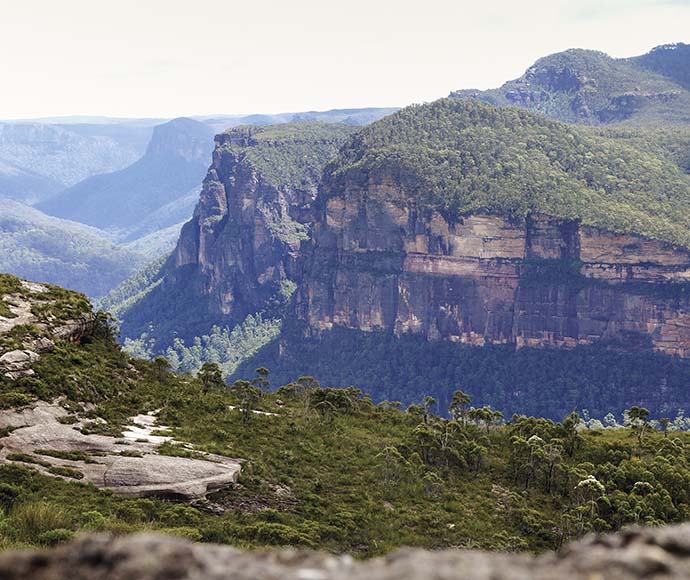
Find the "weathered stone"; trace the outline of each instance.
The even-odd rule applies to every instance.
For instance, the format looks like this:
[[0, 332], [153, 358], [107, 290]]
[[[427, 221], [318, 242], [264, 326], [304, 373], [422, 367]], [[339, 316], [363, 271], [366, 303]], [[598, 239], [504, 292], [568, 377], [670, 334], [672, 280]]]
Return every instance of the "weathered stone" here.
[[496, 553], [471, 550], [451, 550], [430, 552], [416, 549], [404, 549], [385, 557], [357, 563], [351, 557], [293, 550], [272, 550], [245, 552], [226, 546], [196, 544], [176, 538], [143, 534], [113, 538], [101, 535], [81, 538], [69, 544], [48, 551], [8, 552], [0, 555], [0, 577], [4, 580], [198, 580], [533, 580], [633, 580], [647, 578], [690, 579], [690, 524], [665, 528], [634, 529], [601, 538], [590, 537], [568, 546], [559, 553], [533, 557], [521, 554]]
[[[382, 171], [359, 176], [356, 171], [323, 186], [325, 201], [316, 219], [296, 301], [296, 316], [306, 322], [311, 335], [339, 326], [364, 331], [380, 330], [396, 334], [417, 333], [431, 340], [445, 340], [476, 345], [499, 344], [539, 347], [572, 347], [605, 339], [645, 345], [668, 354], [690, 357], [690, 299], [684, 289], [690, 278], [690, 250], [630, 234], [619, 234], [581, 225], [578, 221], [535, 215], [519, 222], [488, 215], [470, 215], [451, 223], [438, 212], [418, 209], [403, 177]], [[535, 274], [538, 268], [547, 269], [547, 273]]]
[[[64, 452], [79, 451], [94, 456], [94, 462], [73, 461], [46, 456], [40, 456], [42, 461], [52, 465], [67, 466], [83, 474], [83, 481], [111, 490], [118, 494], [140, 497], [158, 496], [189, 500], [201, 499], [209, 492], [235, 483], [241, 469], [239, 461], [213, 454], [204, 454], [203, 458], [188, 458], [159, 455], [157, 451], [160, 444], [172, 438], [150, 434], [155, 429], [161, 429], [155, 423], [155, 417], [142, 415], [133, 419], [141, 421], [145, 416], [152, 421], [146, 421], [148, 429], [132, 427], [130, 438], [125, 431], [125, 442], [114, 437], [99, 435], [84, 435], [79, 429], [79, 425], [60, 424], [59, 419], [68, 413], [56, 403], [37, 402], [30, 407], [20, 410], [0, 410], [0, 427], [16, 427], [2, 440], [3, 446], [0, 450], [0, 463], [8, 461], [7, 456], [12, 453], [32, 454], [37, 449], [47, 449]], [[122, 451], [137, 452], [137, 457], [121, 455]], [[40, 471], [50, 474], [45, 466], [34, 465]]]

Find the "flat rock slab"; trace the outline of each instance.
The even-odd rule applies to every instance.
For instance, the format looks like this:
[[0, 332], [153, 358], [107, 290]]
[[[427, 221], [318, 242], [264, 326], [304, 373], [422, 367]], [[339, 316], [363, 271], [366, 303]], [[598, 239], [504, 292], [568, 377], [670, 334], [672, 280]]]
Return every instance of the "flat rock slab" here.
[[[158, 428], [155, 423], [155, 417], [148, 415], [138, 417], [144, 425], [143, 432], [149, 436], [144, 440], [127, 440], [101, 435], [84, 435], [76, 425], [61, 424], [58, 419], [68, 414], [63, 408], [56, 404], [40, 402], [31, 407], [21, 410], [0, 411], [0, 427], [16, 427], [12, 432], [1, 440], [0, 463], [10, 462], [8, 455], [15, 453], [30, 454], [36, 459], [54, 466], [68, 467], [81, 473], [84, 481], [120, 494], [141, 497], [157, 496], [188, 500], [199, 499], [211, 491], [222, 488], [235, 482], [242, 468], [239, 461], [218, 455], [204, 454], [204, 458], [173, 457], [157, 454], [160, 442], [171, 440], [171, 437], [153, 436], [149, 433]], [[82, 452], [90, 456], [90, 462], [66, 460], [44, 455], [35, 454], [36, 450], [47, 450], [65, 452]], [[50, 467], [34, 464], [35, 468], [47, 474]]]
[[197, 544], [169, 537], [144, 534], [112, 538], [103, 535], [83, 537], [69, 544], [44, 552], [11, 552], [0, 554], [0, 577], [4, 580], [213, 580], [631, 580], [646, 578], [674, 580], [690, 579], [690, 524], [665, 528], [634, 529], [601, 538], [591, 537], [567, 546], [559, 555], [549, 554], [534, 558], [523, 554], [496, 553], [468, 550], [426, 551], [406, 548], [387, 557], [356, 563], [351, 557], [293, 550], [277, 550], [244, 552], [225, 546]]

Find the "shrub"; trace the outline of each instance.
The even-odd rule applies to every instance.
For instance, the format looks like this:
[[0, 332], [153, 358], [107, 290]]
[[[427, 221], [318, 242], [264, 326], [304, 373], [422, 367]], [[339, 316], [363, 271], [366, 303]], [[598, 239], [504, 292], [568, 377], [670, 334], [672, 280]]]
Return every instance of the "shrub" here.
[[9, 453], [7, 456], [7, 460], [38, 465], [45, 467], [49, 467], [52, 465], [47, 462], [33, 456], [29, 454], [23, 453]]
[[11, 511], [12, 528], [17, 539], [23, 541], [34, 541], [43, 534], [52, 530], [65, 529], [69, 529], [72, 525], [71, 519], [63, 508], [58, 505], [41, 501], [23, 503], [18, 505]]
[[0, 505], [6, 512], [10, 511], [13, 506], [21, 494], [21, 490], [18, 486], [10, 484], [4, 483], [0, 483]]
[[70, 461], [80, 461], [88, 463], [93, 461], [89, 455], [82, 451], [64, 451], [49, 449], [35, 449], [33, 453], [40, 455], [47, 456]]
[[105, 516], [100, 512], [96, 510], [92, 510], [86, 512], [82, 514], [82, 522], [84, 527], [90, 530], [94, 531], [98, 531], [102, 530], [105, 526], [107, 521]]
[[161, 521], [167, 525], [175, 527], [198, 526], [201, 520], [201, 515], [198, 510], [190, 506], [181, 504], [176, 504], [167, 507], [163, 510], [160, 517]]
[[48, 468], [49, 473], [59, 476], [64, 477], [75, 479], [83, 479], [84, 475], [80, 471], [64, 466], [52, 466]]
[[48, 546], [52, 546], [70, 541], [74, 538], [75, 534], [72, 530], [61, 528], [46, 531], [38, 536], [37, 541], [40, 544]]
[[10, 391], [11, 392], [4, 393], [0, 395], [0, 409], [7, 409], [28, 406], [34, 401], [33, 397], [25, 393]]

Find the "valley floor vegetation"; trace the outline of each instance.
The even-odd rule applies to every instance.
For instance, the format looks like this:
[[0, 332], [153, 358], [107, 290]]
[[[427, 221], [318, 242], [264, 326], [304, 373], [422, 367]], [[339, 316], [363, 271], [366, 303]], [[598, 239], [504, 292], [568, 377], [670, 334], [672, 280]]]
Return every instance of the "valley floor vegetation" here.
[[[276, 389], [267, 370], [259, 369], [253, 379], [226, 385], [216, 364], [206, 363], [197, 376], [173, 374], [165, 358], [146, 361], [130, 358], [116, 343], [107, 317], [101, 316], [99, 327], [79, 344], [61, 341], [35, 365], [36, 375], [15, 381], [0, 379], [3, 408], [27, 405], [33, 400], [61, 397], [74, 419], [90, 419], [86, 430], [117, 436], [131, 415], [158, 409], [161, 423], [170, 426], [177, 440], [191, 443], [195, 449], [245, 459], [239, 483], [192, 505], [157, 499], [127, 499], [79, 482], [74, 473], [60, 473], [64, 479], [41, 475], [21, 456], [0, 467], [0, 547], [52, 545], [85, 530], [123, 533], [152, 529], [204, 541], [248, 547], [283, 545], [310, 547], [371, 557], [404, 545], [438, 548], [451, 546], [540, 552], [588, 532], [616, 530], [633, 523], [658, 525], [690, 518], [690, 433], [676, 430], [670, 420], [653, 423], [646, 408], [630, 407], [622, 424], [608, 428], [572, 413], [560, 422], [517, 415], [507, 418], [489, 407], [473, 408], [470, 396], [458, 390], [444, 410], [431, 396], [403, 410], [398, 402], [375, 403], [358, 389], [323, 389], [315, 378], [304, 377]], [[167, 443], [160, 452], [193, 456], [194, 450]], [[36, 457], [60, 453], [48, 448], [34, 451]], [[86, 455], [75, 460], [98, 461]]]

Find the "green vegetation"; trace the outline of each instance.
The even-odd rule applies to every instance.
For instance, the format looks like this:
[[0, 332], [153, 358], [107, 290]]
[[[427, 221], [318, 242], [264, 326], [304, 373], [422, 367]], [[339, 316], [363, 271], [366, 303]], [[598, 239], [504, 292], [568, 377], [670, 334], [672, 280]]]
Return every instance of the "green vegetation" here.
[[321, 169], [336, 153], [340, 144], [356, 130], [353, 126], [341, 124], [330, 124], [313, 121], [304, 121], [277, 125], [252, 127], [248, 126], [232, 128], [226, 134], [231, 138], [222, 146], [227, 150], [244, 155], [259, 171], [263, 180], [274, 187], [312, 190], [319, 180]]
[[107, 237], [105, 233], [90, 227], [48, 216], [32, 208], [10, 200], [3, 200], [0, 206], [0, 271], [13, 273], [24, 278], [40, 281], [45, 281], [79, 290], [93, 296], [101, 296], [132, 274], [145, 261], [141, 254], [116, 246]]
[[63, 451], [51, 449], [34, 449], [34, 454], [52, 457], [72, 461], [81, 461], [87, 463], [93, 463], [94, 461], [89, 454], [82, 451]]
[[484, 91], [462, 90], [451, 93], [452, 97], [477, 99], [499, 106], [520, 106], [563, 121], [589, 125], [621, 123], [631, 126], [656, 127], [663, 125], [690, 125], [688, 109], [690, 102], [690, 71], [687, 64], [688, 45], [679, 44], [660, 47], [645, 55], [628, 59], [614, 59], [599, 51], [574, 49], [546, 56], [538, 60], [518, 79], [507, 82], [500, 88]]
[[[454, 389], [460, 388], [471, 395], [478, 405], [490, 405], [509, 416], [516, 413], [559, 419], [574, 409], [588, 409], [592, 416], [601, 419], [609, 412], [620, 413], [631, 404], [641, 403], [656, 415], [676, 417], [678, 410], [687, 408], [687, 386], [690, 382], [690, 361], [648, 351], [638, 337], [631, 336], [622, 343], [604, 343], [572, 349], [543, 349], [494, 346], [475, 347], [443, 341], [427, 341], [415, 335], [404, 335], [398, 338], [384, 333], [361, 332], [340, 328], [311, 339], [304, 338], [302, 328], [285, 323], [279, 342], [275, 341], [239, 366], [232, 379], [250, 376], [257, 365], [271, 368], [274, 383], [285, 384], [306, 373], [318, 376], [324, 385], [334, 387], [353, 385], [370, 394], [375, 401], [396, 400], [408, 404], [419, 401], [423, 392], [438, 400], [441, 409], [448, 409]], [[631, 352], [633, 344], [640, 347]]]
[[325, 169], [326, 196], [337, 194], [341, 183], [377, 173], [399, 175], [405, 192], [421, 207], [441, 211], [451, 220], [473, 213], [492, 213], [520, 219], [531, 212], [581, 219], [584, 223], [620, 232], [632, 232], [678, 244], [690, 245], [690, 176], [668, 159], [634, 147], [631, 143], [595, 135], [590, 131], [561, 123], [516, 108], [497, 108], [475, 101], [445, 99], [426, 105], [409, 107], [360, 131], [343, 147], [337, 160]]
[[[249, 315], [242, 324], [237, 325], [230, 331], [227, 327], [223, 329], [217, 326], [213, 326], [209, 335], [195, 338], [189, 347], [179, 338], [174, 339], [172, 346], [167, 348], [164, 354], [174, 371], [196, 373], [205, 361], [218, 364], [224, 377], [232, 375], [239, 364], [255, 354], [263, 347], [279, 336], [281, 325], [280, 319], [264, 320], [260, 313], [255, 316]], [[155, 351], [155, 340], [149, 338], [147, 333], [137, 340], [125, 339], [124, 348], [129, 354], [143, 358], [153, 358]]]
[[[458, 391], [452, 399], [452, 419], [443, 419], [432, 396], [402, 412], [394, 401], [375, 405], [357, 389], [324, 389], [311, 377], [303, 377], [271, 394], [262, 391], [268, 377], [263, 370], [252, 383], [238, 383], [230, 388], [206, 389], [201, 382], [163, 373], [149, 391], [151, 402], [162, 407], [161, 420], [174, 428], [175, 436], [194, 443], [196, 449], [247, 459], [238, 485], [210, 495], [213, 512], [161, 500], [120, 498], [91, 486], [49, 478], [20, 465], [0, 465], [0, 546], [55, 543], [69, 539], [74, 532], [86, 530], [122, 533], [145, 529], [163, 531], [203, 541], [222, 542], [240, 546], [292, 545], [350, 552], [359, 556], [374, 556], [406, 544], [429, 547], [466, 546], [506, 550], [548, 550], [589, 531], [615, 530], [629, 523], [657, 524], [680, 521], [690, 516], [690, 501], [684, 481], [690, 476], [690, 434], [649, 420], [644, 408], [631, 408], [622, 426], [609, 418], [607, 429], [599, 422], [570, 415], [562, 423], [516, 416], [503, 425], [501, 414], [487, 407], [472, 408], [470, 397]], [[100, 411], [123, 405], [133, 413], [132, 392], [101, 402]], [[248, 386], [254, 394], [249, 409], [271, 410], [276, 416], [243, 412]], [[193, 457], [196, 452], [168, 444], [165, 453]], [[150, 382], [156, 374], [151, 363], [138, 363]], [[53, 467], [54, 474], [78, 478], [78, 471]]]
[[[108, 317], [100, 317], [94, 332], [77, 343], [56, 339], [56, 348], [34, 364], [36, 375], [12, 381], [0, 377], [0, 393], [19, 393], [29, 398], [52, 399], [61, 395], [69, 413], [103, 431], [117, 433], [132, 415], [157, 409], [161, 423], [169, 426], [175, 439], [189, 446], [165, 444], [161, 453], [194, 458], [205, 452], [245, 459], [239, 483], [210, 495], [206, 503], [195, 507], [161, 500], [119, 497], [81, 482], [79, 469], [52, 465], [41, 456], [71, 461], [89, 461], [87, 456], [37, 448], [34, 454], [9, 454], [9, 462], [0, 466], [0, 547], [56, 544], [70, 539], [75, 532], [157, 530], [203, 541], [228, 543], [239, 546], [296, 545], [370, 556], [385, 553], [401, 545], [430, 547], [467, 546], [507, 550], [548, 550], [589, 531], [615, 530], [630, 523], [660, 524], [690, 518], [690, 499], [685, 482], [690, 476], [690, 435], [685, 417], [672, 420], [648, 411], [643, 399], [617, 422], [613, 414], [598, 420], [569, 414], [563, 422], [514, 416], [506, 424], [498, 411], [455, 387], [444, 400], [435, 396], [427, 379], [416, 385], [416, 391], [431, 394], [402, 412], [398, 401], [375, 403], [358, 389], [324, 389], [308, 375], [289, 383], [273, 382], [266, 368], [259, 368], [250, 380], [239, 380], [227, 389], [218, 366], [207, 362], [196, 377], [171, 373], [166, 360], [143, 361], [130, 358], [116, 345]], [[408, 358], [418, 367], [449, 364], [443, 353], [432, 365], [424, 357]], [[381, 350], [372, 352], [383, 371], [389, 355]], [[64, 303], [79, 303], [79, 295], [65, 293]], [[581, 370], [585, 364], [577, 360], [565, 364]], [[35, 467], [42, 467], [60, 478], [39, 473]], [[521, 402], [528, 403], [526, 392], [516, 394]], [[547, 373], [537, 370], [535, 384]], [[344, 354], [350, 346], [341, 340]]]
[[99, 308], [110, 313], [115, 317], [119, 317], [121, 313], [140, 300], [162, 282], [165, 265], [170, 256], [165, 255], [151, 262], [135, 273], [129, 278], [113, 289], [105, 296], [97, 302]]
[[629, 59], [629, 62], [638, 68], [654, 72], [672, 80], [690, 91], [690, 45], [681, 43], [663, 45], [655, 48], [645, 55]]

